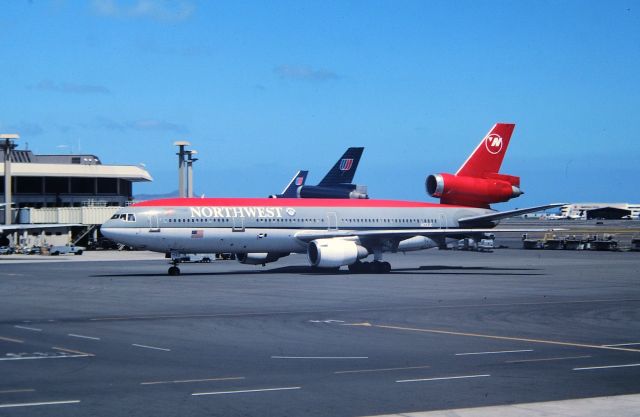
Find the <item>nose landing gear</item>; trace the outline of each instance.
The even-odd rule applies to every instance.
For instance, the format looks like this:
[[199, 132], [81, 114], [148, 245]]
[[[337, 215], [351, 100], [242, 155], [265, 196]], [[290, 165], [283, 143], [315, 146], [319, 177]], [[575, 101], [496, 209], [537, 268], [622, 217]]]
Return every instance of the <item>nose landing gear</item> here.
[[178, 266], [178, 264], [185, 261], [189, 261], [190, 258], [184, 253], [172, 250], [165, 253], [165, 258], [171, 258], [170, 263], [171, 265], [168, 269], [168, 276], [179, 276], [181, 273], [180, 269]]
[[174, 265], [168, 268], [168, 275], [172, 276], [176, 276], [180, 275], [180, 269], [175, 265]]

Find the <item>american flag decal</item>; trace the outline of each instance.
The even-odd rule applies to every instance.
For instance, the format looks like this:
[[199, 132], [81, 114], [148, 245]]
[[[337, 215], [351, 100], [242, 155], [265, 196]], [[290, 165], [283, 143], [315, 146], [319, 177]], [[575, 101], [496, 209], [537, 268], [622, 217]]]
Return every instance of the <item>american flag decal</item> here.
[[340, 161], [340, 164], [339, 169], [342, 171], [349, 171], [351, 168], [353, 163], [353, 159], [351, 158], [345, 158]]
[[201, 229], [197, 229], [199, 230], [192, 230], [191, 233], [191, 238], [203, 238], [204, 236], [204, 231]]

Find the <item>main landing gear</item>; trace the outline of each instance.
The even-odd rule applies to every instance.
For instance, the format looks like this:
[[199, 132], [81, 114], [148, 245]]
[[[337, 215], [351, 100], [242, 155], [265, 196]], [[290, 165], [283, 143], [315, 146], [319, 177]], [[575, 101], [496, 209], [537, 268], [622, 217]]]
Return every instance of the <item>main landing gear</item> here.
[[364, 262], [358, 261], [348, 266], [349, 271], [353, 273], [389, 273], [391, 270], [391, 264], [388, 262], [376, 260], [372, 262]]

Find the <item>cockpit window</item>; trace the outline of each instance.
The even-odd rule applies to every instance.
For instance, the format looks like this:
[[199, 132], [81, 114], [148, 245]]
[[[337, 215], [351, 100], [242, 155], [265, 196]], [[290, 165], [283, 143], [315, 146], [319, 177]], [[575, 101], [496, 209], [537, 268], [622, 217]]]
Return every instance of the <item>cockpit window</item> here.
[[119, 214], [115, 214], [110, 218], [113, 220], [121, 220], [127, 222], [135, 222], [136, 218], [135, 214], [129, 213], [121, 213], [123, 214], [117, 213]]

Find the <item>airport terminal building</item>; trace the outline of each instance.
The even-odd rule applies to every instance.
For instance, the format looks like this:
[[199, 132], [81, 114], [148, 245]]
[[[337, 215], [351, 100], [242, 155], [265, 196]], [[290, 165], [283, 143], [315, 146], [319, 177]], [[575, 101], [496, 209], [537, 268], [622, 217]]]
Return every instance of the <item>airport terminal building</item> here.
[[[31, 230], [9, 233], [4, 233], [12, 245], [49, 244], [53, 240], [57, 240], [56, 244], [70, 243], [76, 239], [78, 235], [83, 234], [105, 221], [120, 207], [127, 205], [133, 200], [133, 183], [153, 181], [151, 176], [142, 166], [103, 164], [97, 156], [89, 154], [53, 155], [38, 155], [29, 150], [14, 150], [11, 154], [11, 185], [13, 206], [11, 212], [11, 224], [31, 225]], [[0, 154], [0, 203], [5, 203], [4, 155]], [[36, 230], [32, 226], [39, 224], [60, 224], [60, 230]], [[0, 222], [4, 224], [8, 206], [4, 205], [0, 207]], [[64, 238], [54, 239], [56, 235]], [[34, 243], [31, 237], [37, 237]]]
[[626, 203], [577, 203], [566, 205], [561, 207], [561, 213], [560, 215], [566, 218], [582, 218], [586, 219], [590, 218], [590, 213], [597, 215], [595, 211], [600, 211], [608, 209], [611, 211], [617, 212], [621, 218], [627, 217], [633, 219], [639, 219], [640, 215], [640, 204]]
[[[103, 165], [96, 155], [37, 155], [29, 150], [14, 150], [12, 154], [11, 172], [14, 208], [32, 207], [36, 208], [51, 207], [80, 207], [90, 202], [106, 206], [122, 206], [132, 199], [132, 183], [152, 180], [150, 174], [141, 166], [119, 165]], [[0, 201], [4, 204], [4, 181], [0, 181]], [[4, 156], [0, 154], [0, 174], [4, 173]]]

